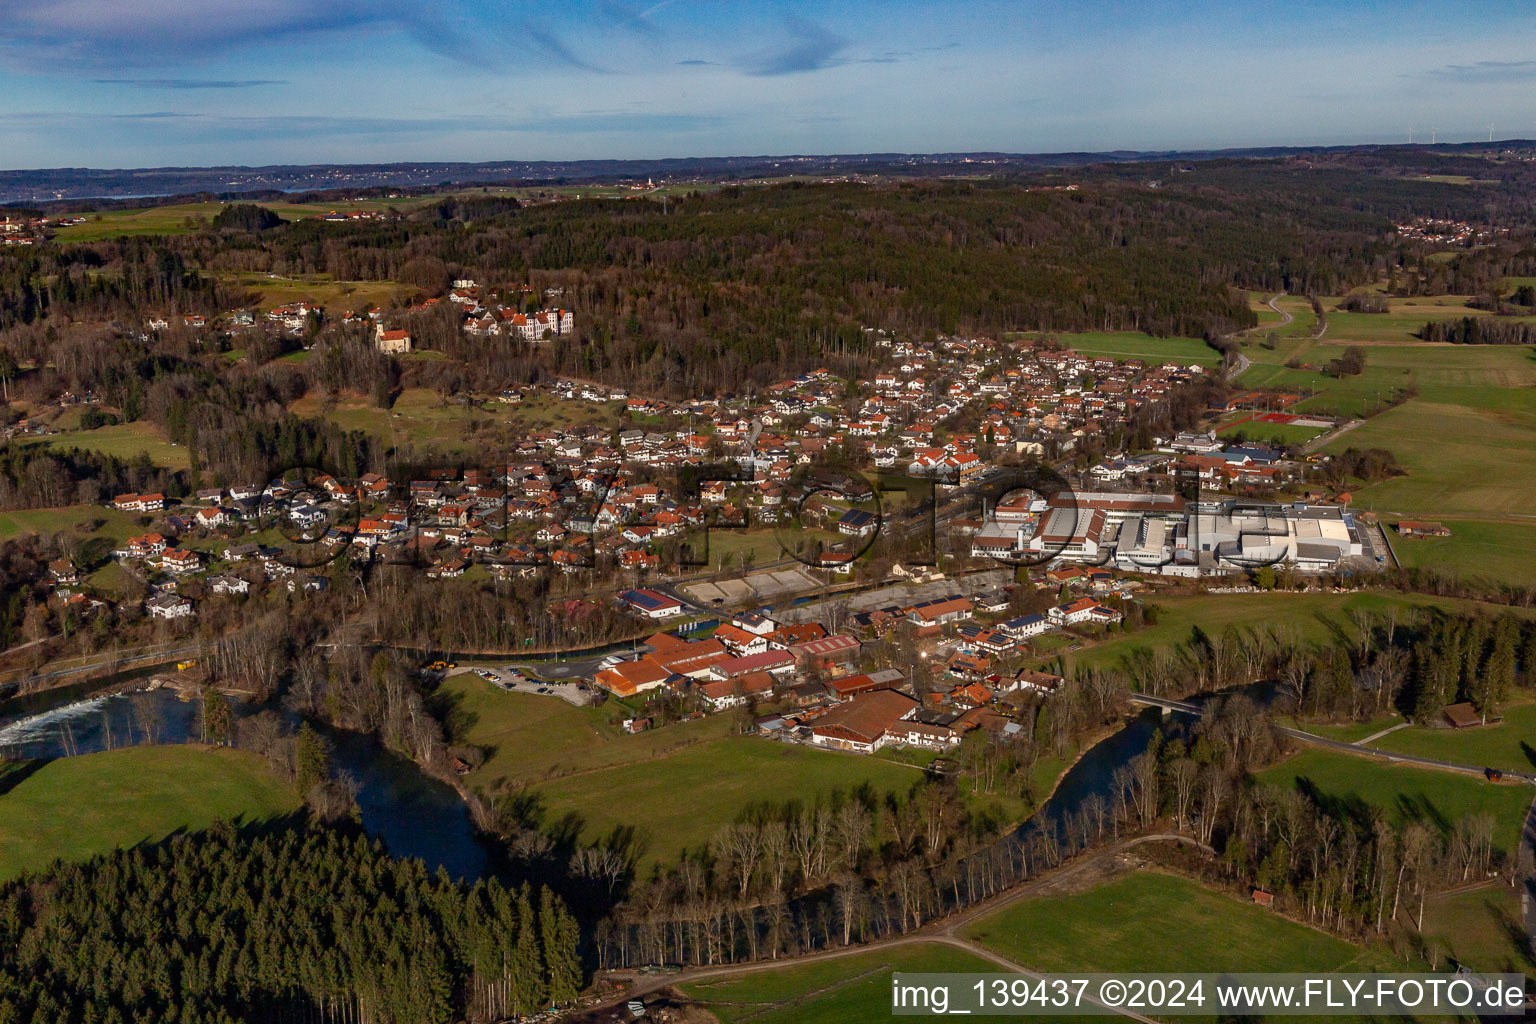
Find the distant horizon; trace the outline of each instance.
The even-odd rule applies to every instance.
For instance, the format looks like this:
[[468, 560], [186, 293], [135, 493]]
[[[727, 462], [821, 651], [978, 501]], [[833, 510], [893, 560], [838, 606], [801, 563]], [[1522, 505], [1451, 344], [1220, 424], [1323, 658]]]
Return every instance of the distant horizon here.
[[1413, 127], [1418, 141], [1480, 141], [1536, 118], [1529, 96], [1536, 69], [1525, 41], [1536, 27], [1536, 8], [1504, 0], [1467, 7], [1438, 0], [1298, 0], [1282, 13], [1260, 0], [1048, 3], [1043, 0], [819, 0], [557, 0], [537, 5], [527, 0], [241, 0], [11, 0], [0, 28], [0, 152], [19, 169], [256, 166], [430, 161], [659, 159], [671, 154], [1177, 151], [1402, 142]]
[[[1435, 143], [1421, 141], [1362, 139], [1348, 141], [1264, 142], [1232, 146], [1202, 146], [1142, 149], [1122, 147], [1088, 150], [1008, 150], [996, 149], [938, 150], [830, 151], [699, 153], [651, 156], [494, 157], [481, 159], [429, 158], [410, 156], [364, 160], [299, 159], [268, 163], [248, 163], [99, 165], [83, 164], [26, 167], [0, 167], [0, 174], [40, 174], [52, 172], [126, 173], [156, 171], [224, 171], [253, 172], [316, 168], [393, 168], [411, 165], [425, 167], [549, 166], [602, 164], [645, 165], [677, 163], [860, 159], [923, 159], [927, 160], [984, 158], [1002, 160], [1044, 160], [1055, 157], [1106, 158], [1106, 162], [1138, 163], [1162, 159], [1239, 157], [1273, 150], [1296, 153], [1394, 148], [1430, 151], [1436, 146], [1458, 148], [1536, 146], [1536, 132], [1526, 136], [1483, 138], [1441, 138]], [[1043, 163], [1038, 168], [1087, 166], [1073, 161], [1054, 165]], [[143, 193], [147, 199], [163, 193]]]

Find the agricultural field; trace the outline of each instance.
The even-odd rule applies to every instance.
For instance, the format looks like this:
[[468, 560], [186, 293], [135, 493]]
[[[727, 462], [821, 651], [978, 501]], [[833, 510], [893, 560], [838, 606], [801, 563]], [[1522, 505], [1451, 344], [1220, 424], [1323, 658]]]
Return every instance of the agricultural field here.
[[1374, 748], [1459, 763], [1490, 766], [1507, 770], [1529, 772], [1536, 768], [1536, 711], [1536, 704], [1525, 703], [1506, 706], [1503, 722], [1467, 729], [1434, 728], [1414, 726], [1396, 731], [1372, 743]]
[[[891, 978], [894, 973], [961, 973], [996, 972], [997, 965], [964, 950], [941, 944], [917, 943], [842, 956], [830, 957], [804, 964], [765, 969], [716, 981], [697, 981], [680, 986], [684, 994], [705, 1008], [724, 1024], [858, 1024], [887, 1018], [891, 1011]], [[1047, 1022], [1052, 1018], [1031, 1016], [1030, 1021]]]
[[190, 468], [190, 454], [187, 449], [167, 440], [158, 427], [146, 421], [137, 421], [132, 423], [105, 426], [90, 430], [67, 431], [48, 436], [43, 440], [53, 450], [62, 451], [74, 448], [94, 451], [126, 460], [147, 456], [152, 464], [158, 467], [178, 470]]
[[1461, 816], [1485, 813], [1493, 814], [1496, 824], [1494, 846], [1513, 856], [1532, 795], [1528, 786], [1490, 783], [1474, 775], [1382, 762], [1372, 758], [1316, 749], [1304, 749], [1258, 775], [1261, 781], [1287, 787], [1296, 786], [1321, 801], [1335, 803], [1342, 809], [1367, 819], [1377, 808], [1396, 824], [1419, 819], [1446, 835]]
[[[1527, 555], [1536, 532], [1523, 496], [1536, 492], [1536, 353], [1523, 347], [1380, 344], [1367, 347], [1364, 373], [1337, 380], [1317, 370], [1289, 370], [1260, 348], [1245, 349], [1256, 363], [1240, 378], [1242, 386], [1287, 391], [1307, 396], [1295, 410], [1353, 417], [1380, 413], [1326, 444], [1326, 452], [1377, 446], [1392, 451], [1408, 475], [1353, 489], [1353, 505], [1391, 517], [1452, 520], [1453, 537], [1434, 545], [1393, 540], [1404, 565], [1433, 565], [1516, 583], [1536, 582], [1536, 562]], [[1318, 367], [1343, 354], [1344, 347], [1330, 330], [1326, 343], [1310, 346], [1303, 360]], [[1410, 383], [1419, 390], [1416, 398], [1380, 412], [1393, 394]], [[1223, 432], [1263, 436], [1264, 431], [1230, 423]]]
[[1159, 972], [1185, 971], [1288, 972], [1370, 969], [1360, 961], [1373, 955], [1340, 939], [1288, 920], [1270, 911], [1208, 889], [1189, 879], [1153, 871], [1134, 871], [1076, 893], [1025, 899], [965, 926], [963, 936], [1019, 964], [1042, 971]]
[[586, 839], [595, 839], [620, 826], [633, 826], [650, 840], [642, 855], [642, 874], [651, 863], [671, 864], [686, 848], [702, 846], [721, 828], [735, 820], [747, 808], [760, 804], [779, 804], [790, 798], [807, 801], [868, 784], [875, 792], [904, 794], [924, 776], [920, 769], [877, 758], [832, 752], [754, 738], [732, 736], [683, 748], [663, 758], [568, 776], [534, 789], [553, 822], [569, 815], [582, 822]]
[[[204, 229], [228, 204], [217, 201], [178, 204], [138, 209], [108, 210], [88, 214], [86, 223], [61, 227], [55, 233], [58, 242], [86, 242], [118, 237], [192, 233]], [[439, 199], [440, 196], [339, 201], [333, 204], [301, 204], [278, 201], [261, 201], [257, 204], [272, 210], [285, 219], [291, 221], [335, 211], [398, 209], [403, 212]]]
[[295, 812], [301, 803], [290, 785], [274, 776], [260, 758], [240, 750], [173, 745], [134, 748], [38, 763], [20, 762], [0, 767], [0, 880], [43, 868], [55, 858], [75, 861], [142, 842], [155, 842], [175, 832], [203, 829], [220, 820], [253, 822]]
[[1401, 565], [1405, 567], [1422, 567], [1454, 572], [1464, 577], [1490, 576], [1512, 583], [1531, 586], [1536, 583], [1536, 521], [1518, 520], [1499, 521], [1479, 520], [1461, 520], [1436, 516], [1435, 520], [1441, 522], [1452, 531], [1451, 537], [1414, 539], [1391, 535], [1391, 543]]
[[1380, 447], [1392, 451], [1407, 475], [1382, 481], [1354, 492], [1355, 506], [1390, 515], [1429, 518], [1465, 516], [1524, 515], [1530, 512], [1529, 494], [1536, 493], [1536, 391], [1532, 391], [1529, 411], [1496, 411], [1416, 399], [1387, 411], [1328, 444], [1327, 449]]
[[[673, 197], [697, 191], [712, 191], [721, 187], [715, 183], [679, 183], [638, 190], [624, 185], [551, 186], [540, 188], [469, 187], [437, 194], [305, 203], [276, 200], [255, 200], [256, 204], [272, 210], [288, 222], [335, 212], [364, 211], [396, 211], [403, 215], [452, 195], [510, 195], [523, 201], [544, 202], [560, 199], [597, 198], [654, 198]], [[205, 229], [227, 204], [219, 201], [185, 203], [137, 209], [106, 210], [86, 214], [87, 222], [56, 229], [57, 242], [87, 242], [119, 237], [194, 233]]]
[[[1323, 302], [1328, 321], [1327, 340], [1334, 343], [1387, 344], [1415, 343], [1425, 322], [1491, 316], [1491, 312], [1466, 305], [1474, 296], [1443, 295], [1405, 298], [1388, 297], [1389, 312], [1385, 313], [1359, 313], [1342, 311], [1338, 307], [1343, 297], [1325, 298]], [[1516, 317], [1507, 319], [1532, 323], [1531, 317]]]

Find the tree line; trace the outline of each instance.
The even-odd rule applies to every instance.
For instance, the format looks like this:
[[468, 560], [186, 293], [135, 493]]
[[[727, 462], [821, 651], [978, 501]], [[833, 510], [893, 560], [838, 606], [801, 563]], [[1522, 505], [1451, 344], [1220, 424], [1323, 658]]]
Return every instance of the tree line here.
[[0, 1020], [20, 1024], [65, 1021], [208, 1024], [261, 1020], [348, 1024], [438, 1024], [446, 1020], [494, 1021], [574, 1000], [582, 984], [580, 929], [561, 901], [546, 890], [510, 889], [491, 879], [466, 886], [427, 871], [419, 861], [392, 859], [380, 843], [355, 830], [303, 825], [260, 834], [223, 824], [209, 831], [112, 853], [0, 886]]

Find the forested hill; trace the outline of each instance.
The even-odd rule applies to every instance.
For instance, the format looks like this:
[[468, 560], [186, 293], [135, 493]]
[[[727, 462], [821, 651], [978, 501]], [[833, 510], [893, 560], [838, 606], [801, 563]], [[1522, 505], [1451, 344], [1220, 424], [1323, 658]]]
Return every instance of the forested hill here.
[[[578, 311], [575, 343], [555, 345], [540, 359], [543, 370], [601, 378], [658, 394], [684, 395], [763, 383], [821, 365], [853, 375], [866, 364], [867, 327], [913, 335], [1098, 330], [1213, 338], [1255, 324], [1244, 289], [1337, 295], [1423, 257], [1394, 235], [1394, 224], [1417, 215], [1528, 224], [1531, 169], [1508, 161], [1477, 173], [1513, 176], [1474, 186], [1428, 180], [1421, 166], [1395, 166], [1383, 155], [1367, 168], [1356, 154], [1330, 162], [1319, 157], [1085, 168], [1068, 191], [1054, 178], [798, 183], [632, 199], [589, 199], [522, 205], [510, 197], [461, 195], [404, 208], [400, 216], [345, 224], [321, 221], [189, 223], [165, 235], [40, 245], [0, 256], [0, 340], [20, 359], [51, 357], [37, 327], [60, 314], [75, 322], [141, 323], [148, 312], [220, 314], [251, 299], [234, 282], [272, 275], [397, 284], [421, 297], [443, 296], [455, 278], [469, 277], [498, 292], [531, 285], [530, 298]], [[417, 346], [465, 359], [459, 324], [447, 315], [410, 324]], [[512, 379], [526, 370], [527, 346], [475, 343], [470, 363]], [[1473, 159], [1443, 158], [1433, 169], [1475, 171]], [[82, 378], [69, 382], [78, 389], [111, 385]]]
[[316, 826], [255, 839], [228, 826], [150, 847], [121, 851], [39, 877], [27, 877], [0, 888], [0, 1023], [57, 1024], [61, 1022], [223, 1024], [239, 1021], [388, 1021], [403, 1024], [498, 1020], [573, 1000], [582, 985], [579, 927], [560, 901], [548, 893], [506, 889], [494, 881], [464, 887], [428, 873], [419, 861], [392, 860], [377, 841]]
[[1112, 180], [1079, 192], [1031, 191], [1024, 185], [992, 183], [835, 184], [723, 190], [669, 201], [586, 200], [513, 209], [460, 201], [434, 205], [401, 220], [349, 225], [302, 221], [254, 234], [210, 229], [186, 235], [49, 246], [11, 258], [0, 279], [0, 326], [35, 322], [53, 312], [79, 319], [139, 319], [147, 308], [216, 313], [239, 297], [210, 287], [212, 279], [236, 273], [329, 274], [342, 281], [399, 281], [432, 296], [460, 275], [498, 286], [530, 282], [579, 314], [583, 345], [559, 347], [556, 370], [608, 376], [634, 386], [676, 390], [769, 379], [816, 365], [836, 351], [856, 353], [869, 326], [914, 333], [990, 333], [1012, 330], [1137, 330], [1159, 335], [1215, 336], [1255, 323], [1241, 288], [1327, 288], [1349, 272], [1389, 223], [1366, 212], [1326, 226], [1307, 223], [1305, 210], [1282, 208], [1211, 190], [1164, 191]]

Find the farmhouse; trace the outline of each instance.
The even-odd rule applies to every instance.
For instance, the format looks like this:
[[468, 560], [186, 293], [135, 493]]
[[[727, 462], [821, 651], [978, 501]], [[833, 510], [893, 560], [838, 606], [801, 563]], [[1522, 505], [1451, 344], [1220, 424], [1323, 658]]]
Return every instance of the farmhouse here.
[[619, 697], [626, 697], [666, 685], [675, 675], [650, 657], [636, 661], [624, 662], [596, 673], [595, 684]]
[[891, 740], [887, 733], [899, 723], [914, 717], [920, 706], [917, 701], [895, 690], [880, 690], [857, 696], [827, 713], [812, 726], [812, 741], [815, 745], [870, 754]]
[[727, 680], [716, 680], [699, 684], [697, 691], [713, 710], [719, 711], [748, 703], [755, 699], [770, 696], [774, 686], [774, 677], [770, 672], [758, 671]]

